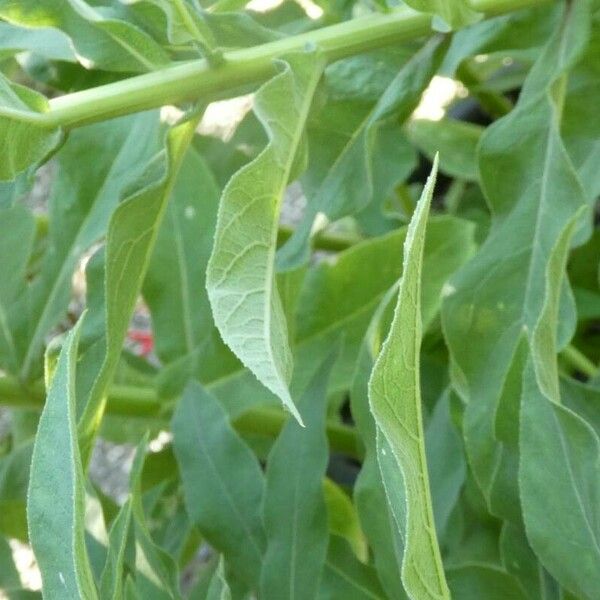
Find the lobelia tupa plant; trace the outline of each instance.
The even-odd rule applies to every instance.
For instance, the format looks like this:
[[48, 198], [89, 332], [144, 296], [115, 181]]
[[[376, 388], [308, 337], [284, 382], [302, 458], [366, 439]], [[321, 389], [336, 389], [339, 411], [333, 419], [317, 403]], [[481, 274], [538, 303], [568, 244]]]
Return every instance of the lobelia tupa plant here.
[[[234, 0], [0, 0], [0, 597], [12, 599], [191, 600], [597, 600], [600, 596], [600, 245], [600, 0], [307, 0], [272, 2]], [[113, 488], [95, 465], [109, 442], [129, 455], [127, 491]], [[20, 557], [29, 545], [36, 559], [27, 572]], [[215, 106], [226, 113], [228, 127], [215, 126]]]

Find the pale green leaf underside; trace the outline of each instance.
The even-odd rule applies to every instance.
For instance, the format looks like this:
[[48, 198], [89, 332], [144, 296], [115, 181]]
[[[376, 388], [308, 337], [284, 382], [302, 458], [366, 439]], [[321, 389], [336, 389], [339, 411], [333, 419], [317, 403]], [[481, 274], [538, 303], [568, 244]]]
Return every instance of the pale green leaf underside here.
[[[433, 169], [411, 221], [405, 243], [403, 274], [391, 329], [373, 368], [369, 384], [369, 396], [372, 413], [386, 444], [378, 444], [378, 453], [388, 448], [394, 458], [388, 456], [385, 461], [387, 466], [381, 470], [391, 508], [401, 529], [405, 530], [404, 554], [402, 564], [402, 581], [409, 596], [415, 600], [450, 598], [437, 541], [429, 486], [421, 408], [419, 362], [422, 329], [420, 304], [423, 251], [426, 225], [437, 169], [437, 156]], [[404, 494], [390, 493], [393, 488], [397, 488], [399, 480], [403, 480]], [[394, 463], [397, 473], [389, 471], [389, 463]], [[400, 519], [405, 513], [405, 525]]]
[[288, 388], [292, 370], [292, 359], [287, 336], [287, 326], [275, 279], [274, 264], [279, 216], [283, 196], [300, 147], [303, 131], [315, 88], [323, 67], [321, 60], [313, 53], [290, 56], [279, 74], [261, 88], [255, 99], [255, 111], [269, 133], [269, 144], [257, 158], [235, 174], [223, 192], [218, 216], [214, 247], [207, 269], [207, 289], [215, 322], [225, 342], [264, 385], [281, 399], [284, 405], [300, 420]]

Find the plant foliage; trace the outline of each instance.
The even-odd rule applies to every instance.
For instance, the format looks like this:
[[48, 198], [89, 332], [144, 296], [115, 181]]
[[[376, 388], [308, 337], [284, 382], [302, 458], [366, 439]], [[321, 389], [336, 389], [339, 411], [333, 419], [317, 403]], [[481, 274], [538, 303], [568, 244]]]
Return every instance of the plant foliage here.
[[[0, 419], [0, 596], [10, 598], [260, 600], [596, 600], [600, 586], [600, 235], [596, 213], [600, 189], [600, 9], [598, 0], [437, 0], [250, 3], [233, 0], [0, 0]], [[127, 490], [110, 490], [96, 471], [94, 453], [99, 439], [126, 447], [131, 457]], [[244, 95], [252, 110], [238, 110], [229, 132], [210, 130], [215, 101]], [[13, 550], [18, 543], [31, 545], [42, 587], [34, 590], [17, 567]], [[440, 103], [441, 88], [452, 92]]]

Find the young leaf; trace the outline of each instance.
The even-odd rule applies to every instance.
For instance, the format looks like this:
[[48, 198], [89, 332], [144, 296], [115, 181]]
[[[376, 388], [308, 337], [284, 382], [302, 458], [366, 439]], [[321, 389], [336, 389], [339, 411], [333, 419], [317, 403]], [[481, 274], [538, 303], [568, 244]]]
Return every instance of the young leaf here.
[[267, 464], [264, 506], [264, 519], [267, 538], [267, 548], [262, 567], [260, 596], [268, 600], [307, 600], [316, 599], [324, 566], [328, 541], [328, 526], [323, 486], [323, 482], [328, 460], [328, 446], [325, 428], [327, 386], [328, 378], [337, 355], [337, 350], [329, 356], [302, 395], [297, 406], [305, 421], [305, 429], [293, 419], [289, 419], [270, 452]]
[[[436, 533], [429, 487], [421, 408], [419, 362], [422, 329], [420, 303], [421, 289], [421, 274], [426, 223], [437, 171], [437, 156], [433, 168], [411, 222], [406, 239], [403, 263], [404, 268], [394, 317], [389, 334], [374, 365], [369, 384], [369, 397], [372, 412], [380, 432], [382, 445], [378, 442], [378, 457], [381, 465], [381, 454], [388, 448], [391, 453], [388, 465], [393, 461], [398, 477], [388, 468], [382, 468], [382, 476], [391, 507], [398, 521], [398, 515], [406, 510], [406, 523], [399, 522], [399, 527], [405, 530], [405, 545], [402, 566], [402, 581], [409, 596], [414, 599], [437, 598], [449, 598]], [[397, 485], [403, 479], [406, 506], [398, 506], [396, 494], [390, 494], [393, 485]]]
[[236, 173], [224, 190], [219, 210], [214, 246], [207, 270], [207, 288], [215, 322], [225, 342], [262, 383], [277, 396], [296, 418], [300, 419], [288, 389], [292, 368], [292, 359], [287, 338], [285, 318], [274, 275], [274, 264], [279, 216], [284, 192], [301, 149], [302, 135], [314, 93], [324, 62], [314, 52], [289, 56], [280, 73], [260, 89], [255, 98], [255, 111], [269, 133], [269, 144], [256, 159]]
[[264, 484], [262, 472], [255, 456], [232, 428], [225, 412], [216, 399], [196, 383], [190, 383], [177, 406], [172, 423], [174, 450], [182, 477], [187, 509], [192, 521], [211, 545], [224, 554], [226, 562], [233, 568], [239, 578], [250, 588], [257, 589], [265, 542], [260, 506], [262, 501]]
[[44, 595], [49, 598], [98, 598], [85, 545], [84, 529], [85, 497], [84, 476], [78, 444], [75, 411], [75, 365], [79, 332], [82, 321], [70, 332], [60, 354], [43, 413], [40, 420], [33, 452], [27, 506], [30, 538], [42, 576]]
[[582, 597], [593, 599], [600, 584], [600, 576], [597, 567], [600, 562], [600, 439], [589, 424], [569, 409], [561, 405], [556, 354], [556, 331], [559, 313], [560, 294], [569, 246], [578, 220], [576, 215], [566, 226], [549, 258], [546, 274], [546, 285], [544, 306], [531, 338], [531, 358], [524, 372], [523, 395], [521, 403], [520, 458], [519, 478], [524, 521], [528, 538], [540, 561], [563, 586]]

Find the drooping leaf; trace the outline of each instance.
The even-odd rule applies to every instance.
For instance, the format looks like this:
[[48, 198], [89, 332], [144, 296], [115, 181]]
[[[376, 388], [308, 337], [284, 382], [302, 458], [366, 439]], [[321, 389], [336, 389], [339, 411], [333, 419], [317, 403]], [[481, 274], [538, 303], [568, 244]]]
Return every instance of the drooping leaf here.
[[84, 532], [85, 493], [83, 468], [78, 444], [75, 411], [75, 363], [80, 325], [70, 332], [61, 353], [48, 393], [48, 398], [40, 421], [33, 452], [27, 506], [30, 539], [42, 576], [44, 593], [48, 598], [81, 597], [93, 599], [98, 597], [85, 545]]
[[288, 389], [292, 368], [292, 359], [287, 339], [287, 329], [274, 274], [277, 229], [283, 195], [301, 148], [302, 133], [323, 64], [321, 59], [313, 53], [290, 55], [281, 73], [261, 88], [255, 98], [255, 112], [267, 129], [270, 139], [266, 148], [257, 158], [238, 172], [224, 190], [219, 210], [213, 251], [207, 268], [207, 288], [215, 322], [225, 342], [264, 385], [281, 399], [285, 407], [299, 418]]
[[[400, 528], [404, 531], [405, 543], [402, 565], [402, 581], [410, 598], [449, 598], [435, 529], [425, 450], [420, 390], [419, 357], [422, 329], [420, 305], [422, 268], [425, 228], [437, 170], [437, 159], [411, 221], [405, 243], [402, 278], [399, 289], [398, 299], [391, 328], [374, 365], [369, 384], [369, 397], [371, 409], [378, 427], [378, 457], [388, 501]], [[386, 459], [387, 467], [383, 466], [381, 454], [386, 453], [386, 447], [392, 455]], [[403, 515], [407, 522], [399, 519]]]
[[266, 482], [264, 504], [264, 519], [267, 543], [261, 574], [260, 596], [266, 600], [301, 599], [316, 599], [325, 562], [328, 542], [328, 527], [325, 500], [322, 483], [328, 460], [328, 446], [325, 429], [327, 381], [337, 355], [336, 351], [329, 356], [302, 395], [298, 403], [298, 408], [305, 424], [304, 428], [295, 420], [289, 419], [277, 439], [269, 455], [266, 472]]
[[191, 519], [206, 539], [218, 550], [223, 553], [226, 561], [235, 571], [238, 577], [251, 588], [257, 588], [265, 542], [260, 506], [262, 501], [264, 484], [262, 472], [256, 458], [230, 425], [226, 414], [217, 399], [203, 389], [199, 384], [191, 383], [180, 400], [174, 415], [172, 425], [175, 453], [183, 481], [187, 509]]

